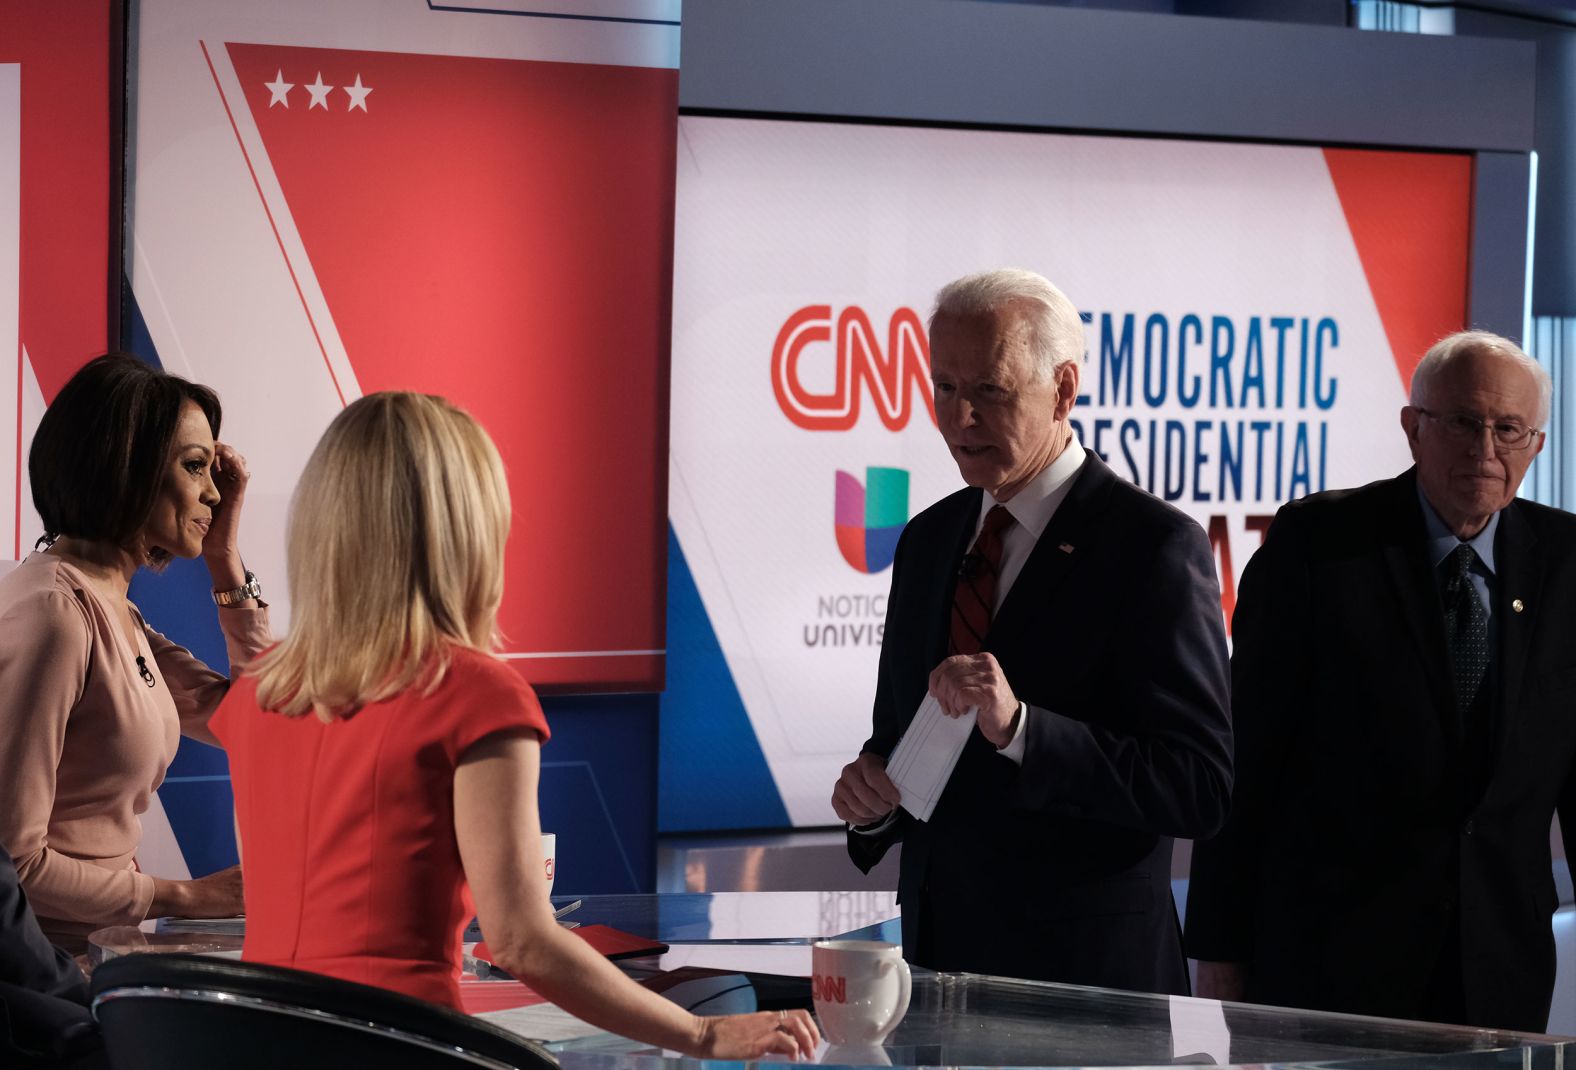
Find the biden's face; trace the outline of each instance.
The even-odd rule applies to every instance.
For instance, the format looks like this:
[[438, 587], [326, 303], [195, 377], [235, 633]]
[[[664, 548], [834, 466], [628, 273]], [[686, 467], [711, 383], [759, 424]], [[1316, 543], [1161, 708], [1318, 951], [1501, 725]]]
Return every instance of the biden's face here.
[[1538, 385], [1532, 373], [1516, 361], [1490, 349], [1478, 349], [1456, 358], [1439, 371], [1418, 406], [1407, 406], [1401, 413], [1423, 494], [1457, 537], [1468, 538], [1480, 531], [1494, 513], [1512, 502], [1531, 462], [1543, 446], [1543, 435], [1534, 435], [1522, 449], [1512, 449], [1496, 443], [1492, 426], [1477, 427], [1474, 434], [1464, 430], [1470, 424], [1537, 426], [1540, 407]]
[[1070, 435], [1067, 418], [1077, 394], [1079, 371], [1077, 361], [1070, 361], [1042, 380], [1037, 374], [1029, 326], [1020, 306], [1009, 305], [986, 313], [936, 316], [930, 331], [930, 359], [937, 423], [966, 484], [988, 490], [999, 501], [1006, 501], [1050, 464], [1061, 451]]

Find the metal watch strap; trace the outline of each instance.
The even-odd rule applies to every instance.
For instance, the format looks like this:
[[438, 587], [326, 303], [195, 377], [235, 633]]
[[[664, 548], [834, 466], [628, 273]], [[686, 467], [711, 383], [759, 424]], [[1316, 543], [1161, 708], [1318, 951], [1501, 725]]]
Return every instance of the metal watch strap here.
[[232, 606], [247, 600], [260, 598], [261, 590], [260, 584], [255, 575], [248, 570], [244, 574], [245, 581], [242, 586], [230, 590], [213, 592], [213, 599], [218, 606], [225, 607]]

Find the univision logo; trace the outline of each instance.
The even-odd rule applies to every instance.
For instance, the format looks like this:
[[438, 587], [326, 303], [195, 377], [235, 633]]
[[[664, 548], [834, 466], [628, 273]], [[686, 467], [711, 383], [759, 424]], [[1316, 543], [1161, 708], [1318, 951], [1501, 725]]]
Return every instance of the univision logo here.
[[867, 466], [864, 486], [855, 475], [841, 470], [836, 471], [835, 528], [838, 545], [846, 561], [858, 571], [874, 574], [888, 568], [892, 563], [900, 534], [908, 519], [909, 474], [905, 469]]

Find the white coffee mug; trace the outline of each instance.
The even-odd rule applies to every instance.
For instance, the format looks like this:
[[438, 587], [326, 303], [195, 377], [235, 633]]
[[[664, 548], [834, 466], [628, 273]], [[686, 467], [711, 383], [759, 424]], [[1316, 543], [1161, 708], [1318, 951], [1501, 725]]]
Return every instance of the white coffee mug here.
[[556, 835], [551, 833], [542, 833], [541, 838], [545, 859], [545, 874], [548, 894], [551, 895], [555, 875], [556, 863]]
[[877, 941], [857, 940], [823, 940], [812, 944], [812, 998], [822, 1031], [832, 1044], [842, 1046], [867, 1046], [879, 1044], [898, 1026], [908, 1008], [911, 995], [911, 974], [898, 945]]

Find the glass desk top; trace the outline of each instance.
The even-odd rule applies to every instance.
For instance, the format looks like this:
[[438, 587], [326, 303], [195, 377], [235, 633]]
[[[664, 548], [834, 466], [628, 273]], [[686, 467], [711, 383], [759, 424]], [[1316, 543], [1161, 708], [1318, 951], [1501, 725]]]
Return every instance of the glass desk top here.
[[[1222, 1003], [1217, 1001], [915, 970], [911, 1009], [884, 1047], [873, 1049], [823, 1048], [818, 1059], [824, 1065], [946, 1067], [1074, 1067], [1197, 1064], [1344, 1067], [1433, 1067], [1470, 1069], [1480, 1067], [1563, 1068], [1569, 1041], [1559, 1038]], [[668, 1070], [703, 1064], [605, 1035], [552, 1045], [566, 1070]]]
[[146, 931], [136, 926], [115, 926], [94, 931], [89, 937], [88, 962], [93, 966], [122, 955], [141, 953], [181, 953], [212, 955], [240, 959], [244, 937], [239, 933], [200, 931], [160, 930]]
[[[1212, 1064], [1470, 1070], [1487, 1067], [1562, 1070], [1571, 1039], [1254, 1006], [915, 969], [911, 1010], [883, 1048], [869, 1050], [822, 1049], [819, 1060], [825, 1065], [957, 1067], [1137, 1066]], [[846, 934], [897, 941], [897, 906], [892, 892], [860, 891], [586, 896], [562, 920], [604, 925], [669, 944], [668, 954], [619, 963], [635, 978], [687, 965], [778, 976], [777, 996], [786, 978], [802, 979], [804, 1003], [808, 1004], [811, 942]], [[567, 1070], [678, 1070], [698, 1064], [607, 1033], [550, 1045]], [[189, 923], [166, 918], [157, 925], [158, 942], [200, 937], [240, 936], [243, 920]], [[555, 908], [575, 903], [575, 897], [554, 897]], [[129, 933], [109, 944], [140, 944]]]
[[[827, 1065], [969, 1067], [1140, 1066], [1184, 1063], [1346, 1067], [1536, 1067], [1563, 1068], [1567, 1039], [1255, 1006], [960, 974], [914, 970], [914, 994], [909, 1013], [884, 1047], [874, 1050], [821, 1049], [820, 1062]], [[685, 965], [805, 977], [810, 973], [810, 942], [839, 934], [898, 941], [895, 893], [862, 891], [692, 894], [589, 897], [564, 919], [606, 924], [671, 945], [664, 956], [621, 964], [636, 977]], [[566, 1070], [670, 1070], [698, 1063], [604, 1034], [553, 1045]]]

